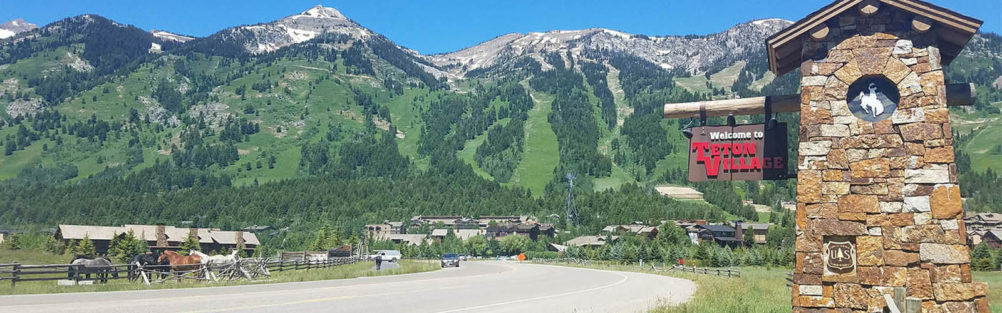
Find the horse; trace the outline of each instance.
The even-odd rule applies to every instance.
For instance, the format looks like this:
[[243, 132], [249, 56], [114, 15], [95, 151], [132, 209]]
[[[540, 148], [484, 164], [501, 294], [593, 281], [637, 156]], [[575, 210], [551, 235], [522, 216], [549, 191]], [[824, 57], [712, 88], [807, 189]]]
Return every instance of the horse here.
[[196, 255], [183, 256], [177, 252], [171, 251], [165, 251], [158, 257], [158, 262], [168, 261], [172, 271], [179, 281], [182, 277], [180, 272], [187, 271], [201, 270], [203, 264], [200, 257]]
[[108, 273], [111, 272], [114, 278], [119, 278], [118, 270], [107, 257], [91, 258], [84, 258], [79, 256], [75, 256], [74, 260], [71, 261], [68, 273], [68, 279], [78, 279], [80, 274], [84, 274], [87, 280], [91, 280], [91, 274], [96, 274], [96, 278], [103, 283], [107, 283], [108, 279]]
[[154, 265], [152, 271], [159, 273], [161, 280], [167, 276], [167, 272], [164, 267], [160, 267], [160, 265], [170, 265], [166, 262], [159, 262], [158, 257], [151, 252], [145, 252], [147, 253], [136, 255], [128, 264], [128, 275], [130, 281], [135, 281], [140, 277], [139, 273], [141, 269], [146, 269], [146, 266]]
[[238, 255], [238, 251], [234, 250], [230, 255], [216, 255], [210, 256], [196, 250], [190, 250], [190, 255], [196, 255], [200, 257], [203, 264], [209, 268], [219, 268], [229, 266], [237, 262], [239, 258]]
[[884, 107], [878, 97], [876, 84], [870, 83], [868, 86], [869, 94], [864, 93], [866, 92], [861, 91], [859, 97], [861, 100], [861, 105], [862, 109], [868, 113], [871, 113], [874, 118], [880, 115], [884, 112]]

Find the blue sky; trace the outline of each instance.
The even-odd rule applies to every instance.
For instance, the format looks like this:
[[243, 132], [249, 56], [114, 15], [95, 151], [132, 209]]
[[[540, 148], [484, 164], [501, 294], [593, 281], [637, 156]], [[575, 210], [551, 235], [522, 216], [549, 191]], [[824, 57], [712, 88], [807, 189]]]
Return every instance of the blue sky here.
[[[158, 29], [197, 36], [205, 36], [227, 27], [271, 21], [306, 10], [318, 4], [338, 9], [348, 17], [404, 46], [426, 53], [449, 52], [479, 43], [506, 33], [601, 27], [648, 35], [676, 35], [713, 33], [750, 20], [775, 17], [796, 20], [827, 4], [830, 0], [673, 0], [651, 1], [626, 0], [604, 1], [580, 0], [489, 0], [480, 1], [464, 0], [356, 0], [348, 1], [292, 0], [272, 1], [185, 0], [137, 1], [111, 0], [0, 0], [0, 22], [20, 17], [41, 26], [66, 17], [89, 13], [98, 14], [126, 24], [131, 24], [147, 30]], [[932, 2], [985, 21], [982, 31], [1002, 33], [1002, 0], [933, 0]]]

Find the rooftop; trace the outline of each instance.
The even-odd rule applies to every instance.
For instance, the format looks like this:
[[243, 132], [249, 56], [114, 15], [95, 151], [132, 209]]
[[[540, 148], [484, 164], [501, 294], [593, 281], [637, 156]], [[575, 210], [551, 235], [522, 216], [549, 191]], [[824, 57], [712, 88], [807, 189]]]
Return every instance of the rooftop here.
[[[823, 27], [830, 21], [855, 10], [864, 0], [838, 0], [812, 13], [792, 25], [768, 38], [766, 42], [770, 70], [778, 76], [798, 67], [806, 57], [801, 53], [803, 40], [806, 34], [816, 28]], [[882, 4], [882, 9], [897, 9], [926, 19], [935, 24], [935, 32], [941, 53], [941, 65], [948, 65], [960, 52], [973, 35], [977, 32], [983, 21], [968, 17], [924, 1], [916, 0], [876, 0], [877, 4]]]

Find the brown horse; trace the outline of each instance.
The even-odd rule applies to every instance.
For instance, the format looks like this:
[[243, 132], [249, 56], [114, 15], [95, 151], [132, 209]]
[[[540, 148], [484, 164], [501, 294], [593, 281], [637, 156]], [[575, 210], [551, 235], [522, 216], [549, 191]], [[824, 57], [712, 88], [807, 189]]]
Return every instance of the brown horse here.
[[[184, 256], [174, 251], [165, 251], [158, 257], [158, 262], [161, 262], [166, 259], [169, 263], [173, 272], [179, 281], [183, 271], [196, 271], [201, 269], [202, 265], [201, 259], [199, 256], [195, 255]], [[200, 273], [195, 276], [199, 276], [202, 274]]]

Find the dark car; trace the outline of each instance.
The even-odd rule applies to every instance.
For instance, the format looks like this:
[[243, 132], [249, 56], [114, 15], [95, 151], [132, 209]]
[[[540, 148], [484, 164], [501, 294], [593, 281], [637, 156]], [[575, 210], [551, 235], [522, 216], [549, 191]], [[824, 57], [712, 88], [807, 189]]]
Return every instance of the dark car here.
[[441, 262], [441, 265], [443, 268], [448, 266], [451, 267], [459, 267], [460, 265], [460, 260], [458, 254], [452, 253], [446, 253], [448, 254], [443, 254]]

